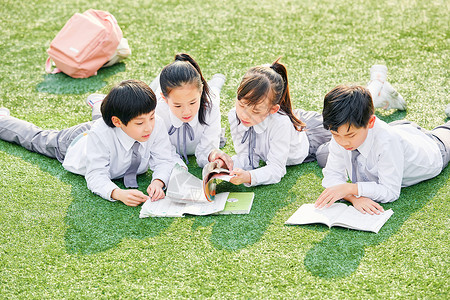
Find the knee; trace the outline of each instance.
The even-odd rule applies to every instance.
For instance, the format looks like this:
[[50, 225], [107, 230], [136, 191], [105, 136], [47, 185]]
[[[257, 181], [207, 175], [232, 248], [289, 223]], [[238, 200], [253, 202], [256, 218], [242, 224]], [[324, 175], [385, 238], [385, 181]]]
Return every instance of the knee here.
[[329, 143], [326, 143], [319, 146], [316, 152], [316, 159], [320, 167], [323, 168], [325, 167], [327, 162], [329, 151]]

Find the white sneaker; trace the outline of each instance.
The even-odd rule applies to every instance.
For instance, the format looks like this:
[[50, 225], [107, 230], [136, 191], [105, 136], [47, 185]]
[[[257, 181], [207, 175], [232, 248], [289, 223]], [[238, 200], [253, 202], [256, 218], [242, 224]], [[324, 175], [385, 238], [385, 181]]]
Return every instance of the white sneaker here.
[[448, 104], [445, 110], [446, 115], [450, 118], [450, 104]]
[[373, 65], [370, 69], [370, 80], [379, 80], [383, 82], [387, 80], [387, 67], [384, 65]]
[[87, 97], [86, 102], [92, 109], [96, 103], [101, 103], [106, 96], [105, 94], [92, 94]]
[[380, 92], [379, 98], [381, 98], [383, 102], [387, 102], [387, 106], [388, 107], [384, 106], [385, 109], [391, 109], [406, 110], [406, 103], [402, 96], [393, 88], [389, 82], [385, 81], [383, 85], [383, 87]]
[[4, 107], [0, 107], [0, 119], [1, 117], [10, 116], [10, 112], [9, 109], [8, 109]]
[[370, 70], [370, 80], [367, 85], [367, 87], [371, 94], [374, 106], [377, 108], [389, 109], [393, 109], [406, 110], [406, 103], [402, 96], [394, 89], [390, 83], [386, 81], [387, 77], [387, 67], [383, 65], [373, 65]]
[[208, 80], [208, 85], [216, 88], [220, 91], [222, 88], [224, 84], [226, 79], [225, 75], [218, 73], [216, 75], [215, 73], [209, 81]]

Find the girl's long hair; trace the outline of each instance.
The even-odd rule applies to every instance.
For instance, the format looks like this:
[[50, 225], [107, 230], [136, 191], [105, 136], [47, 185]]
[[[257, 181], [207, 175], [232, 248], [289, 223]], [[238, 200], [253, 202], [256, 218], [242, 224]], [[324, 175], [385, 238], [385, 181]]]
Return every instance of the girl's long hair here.
[[160, 84], [163, 95], [167, 98], [171, 91], [175, 88], [180, 87], [186, 84], [195, 84], [202, 92], [200, 101], [200, 105], [198, 117], [200, 124], [207, 125], [205, 118], [206, 113], [211, 107], [209, 86], [203, 76], [199, 66], [195, 60], [189, 55], [185, 53], [180, 53], [175, 56], [174, 62], [164, 67], [160, 75]]
[[248, 105], [255, 105], [264, 101], [267, 97], [272, 105], [280, 105], [279, 113], [287, 115], [293, 124], [294, 128], [298, 131], [302, 131], [307, 125], [303, 122], [294, 114], [290, 97], [287, 74], [287, 70], [284, 65], [279, 62], [280, 58], [278, 58], [272, 65], [260, 66], [251, 68], [244, 76], [237, 90], [237, 96], [238, 100], [243, 99]]

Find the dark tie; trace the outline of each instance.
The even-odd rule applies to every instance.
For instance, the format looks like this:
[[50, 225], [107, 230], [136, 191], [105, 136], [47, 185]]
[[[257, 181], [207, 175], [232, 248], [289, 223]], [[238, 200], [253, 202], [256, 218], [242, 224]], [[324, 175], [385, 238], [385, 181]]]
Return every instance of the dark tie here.
[[255, 167], [253, 163], [253, 157], [254, 149], [256, 145], [256, 134], [252, 125], [244, 134], [244, 135], [241, 141], [242, 144], [246, 142], [247, 138], [249, 140], [248, 149], [248, 156], [249, 162], [252, 168], [255, 169]]
[[[193, 141], [195, 137], [193, 128], [191, 127], [189, 123], [183, 123], [182, 128], [183, 126], [183, 156], [179, 156], [184, 157], [186, 164], [190, 164], [186, 153], [186, 146], [187, 148], [186, 141], [186, 135], [188, 135], [190, 140]], [[172, 125], [169, 130], [168, 134], [171, 135], [176, 131], [177, 131], [177, 152], [181, 154], [180, 139], [180, 128], [176, 128]]]
[[139, 152], [139, 148], [140, 144], [138, 141], [135, 141], [133, 146], [132, 147], [133, 151], [132, 153], [132, 157], [130, 166], [125, 173], [124, 178], [124, 183], [125, 187], [130, 188], [137, 188], [138, 186], [137, 181], [137, 177], [136, 179], [138, 169], [141, 161], [141, 156]]
[[360, 154], [360, 152], [356, 149], [354, 150], [352, 150], [352, 156], [351, 160], [352, 164], [352, 183], [354, 183], [358, 182], [358, 164], [357, 159]]

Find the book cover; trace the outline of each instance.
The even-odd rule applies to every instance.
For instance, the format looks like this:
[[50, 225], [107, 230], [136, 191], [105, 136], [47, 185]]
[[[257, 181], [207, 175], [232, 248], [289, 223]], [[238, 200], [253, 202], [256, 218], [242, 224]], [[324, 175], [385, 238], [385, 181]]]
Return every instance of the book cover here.
[[250, 212], [253, 202], [254, 196], [254, 192], [231, 192], [228, 196], [224, 209], [216, 214], [247, 214]]

